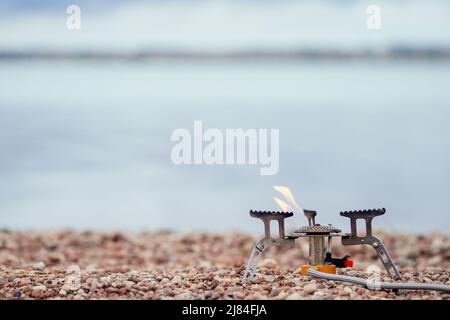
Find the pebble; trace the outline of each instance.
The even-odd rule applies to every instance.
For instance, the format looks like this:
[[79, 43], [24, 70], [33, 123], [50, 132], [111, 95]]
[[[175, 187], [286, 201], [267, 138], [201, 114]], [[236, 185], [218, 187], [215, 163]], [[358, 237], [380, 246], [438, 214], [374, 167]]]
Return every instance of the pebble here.
[[277, 267], [278, 264], [276, 260], [274, 259], [269, 258], [262, 260], [260, 264], [260, 267], [269, 268], [273, 268]]
[[173, 277], [173, 278], [171, 282], [174, 284], [179, 284], [183, 281], [182, 280], [181, 276], [177, 276]]
[[48, 289], [47, 288], [45, 285], [36, 285], [38, 286], [34, 286], [33, 289], [34, 290], [38, 290], [44, 292]]
[[191, 294], [187, 292], [184, 292], [179, 294], [175, 297], [178, 299], [183, 300], [187, 300], [191, 298]]
[[442, 259], [443, 260], [441, 256], [438, 255], [433, 257], [428, 260], [428, 264], [431, 266], [436, 266], [442, 263]]
[[241, 291], [239, 292], [235, 292], [233, 295], [234, 298], [237, 299], [244, 299], [246, 295], [245, 294], [245, 293]]
[[314, 292], [312, 299], [315, 300], [321, 300], [327, 295], [323, 292], [321, 291], [318, 291]]
[[274, 287], [271, 289], [270, 296], [274, 297], [278, 295], [281, 291], [281, 288], [277, 287]]
[[296, 293], [293, 293], [286, 297], [286, 300], [298, 300], [303, 299], [303, 295], [302, 297], [299, 293], [295, 292]]
[[45, 265], [44, 262], [40, 261], [38, 262], [33, 265], [33, 269], [36, 270], [41, 271], [45, 269]]
[[338, 291], [338, 295], [341, 296], [346, 296], [350, 295], [350, 292], [347, 291], [343, 289], [339, 289]]
[[31, 296], [36, 299], [40, 299], [43, 295], [47, 289], [46, 286], [42, 285], [37, 285], [39, 286], [34, 286], [32, 289]]
[[308, 283], [310, 284], [306, 284], [303, 288], [303, 289], [306, 293], [311, 294], [313, 293], [318, 289], [316, 284], [312, 283]]
[[39, 290], [33, 290], [31, 294], [31, 298], [32, 297], [36, 299], [40, 299], [42, 296], [42, 292]]
[[126, 281], [124, 282], [124, 286], [126, 289], [130, 289], [134, 287], [135, 286], [135, 282], [131, 281]]
[[80, 288], [81, 287], [80, 280], [77, 276], [70, 276], [66, 278], [66, 282], [64, 286], [64, 290], [69, 291], [78, 291]]

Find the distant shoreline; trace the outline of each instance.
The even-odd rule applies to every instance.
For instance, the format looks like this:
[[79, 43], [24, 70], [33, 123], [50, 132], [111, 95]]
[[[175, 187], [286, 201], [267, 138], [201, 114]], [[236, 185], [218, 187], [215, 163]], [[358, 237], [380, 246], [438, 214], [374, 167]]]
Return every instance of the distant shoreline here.
[[450, 48], [426, 48], [422, 49], [403, 47], [398, 47], [384, 50], [374, 50], [364, 49], [352, 51], [340, 50], [322, 50], [318, 49], [304, 50], [252, 50], [220, 51], [172, 50], [144, 50], [129, 52], [91, 51], [83, 50], [75, 51], [53, 50], [0, 50], [0, 61], [45, 60], [62, 60], [117, 61], [136, 61], [159, 60], [188, 61], [244, 61], [271, 60], [275, 61], [328, 60], [419, 60], [431, 61], [438, 60], [450, 61]]

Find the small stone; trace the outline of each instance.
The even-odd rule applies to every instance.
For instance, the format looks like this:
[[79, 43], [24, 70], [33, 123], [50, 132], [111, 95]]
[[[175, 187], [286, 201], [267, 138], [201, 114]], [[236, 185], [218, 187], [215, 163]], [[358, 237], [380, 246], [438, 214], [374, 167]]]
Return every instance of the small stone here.
[[427, 283], [433, 283], [433, 280], [428, 277], [423, 277], [423, 281]]
[[28, 278], [23, 278], [19, 280], [19, 285], [22, 286], [26, 286], [31, 284], [31, 280]]
[[47, 290], [46, 286], [42, 285], [37, 285], [39, 286], [34, 286], [32, 290], [31, 296], [36, 299], [38, 299], [42, 297], [44, 292]]
[[259, 284], [265, 280], [261, 277], [256, 277], [252, 279], [251, 282], [251, 283], [255, 284]]
[[273, 299], [278, 300], [285, 300], [289, 295], [290, 294], [284, 291], [282, 291]]
[[339, 289], [338, 294], [340, 296], [349, 296], [352, 292], [353, 290], [349, 287], [345, 287], [341, 289]]
[[100, 287], [100, 283], [95, 279], [90, 283], [90, 286], [92, 289], [96, 289]]
[[32, 297], [36, 299], [37, 299], [41, 298], [42, 294], [43, 293], [39, 290], [33, 290], [31, 294]]
[[92, 273], [97, 273], [98, 271], [97, 267], [95, 266], [97, 265], [92, 264], [90, 265], [88, 265], [86, 269], [87, 272]]
[[440, 238], [436, 238], [435, 240], [434, 238], [431, 244], [430, 248], [433, 252], [437, 254], [438, 253], [443, 249], [447, 246], [446, 245], [445, 242], [441, 239]]
[[242, 287], [236, 286], [231, 286], [233, 287], [229, 287], [228, 290], [229, 291], [233, 292], [237, 292], [242, 290]]
[[75, 276], [68, 276], [66, 279], [66, 284], [63, 286], [65, 291], [72, 291], [74, 292], [79, 290], [81, 286], [80, 283], [79, 278]]
[[439, 279], [440, 275], [439, 274], [435, 274], [433, 275], [432, 275], [431, 279], [434, 281]]
[[303, 288], [303, 289], [306, 293], [310, 294], [314, 293], [317, 289], [317, 285], [313, 283], [309, 283], [311, 284], [306, 284]]
[[61, 288], [61, 290], [66, 291], [66, 292], [70, 291], [70, 288], [68, 284], [64, 284]]
[[77, 265], [71, 265], [67, 268], [66, 272], [69, 274], [80, 275], [81, 271], [81, 268]]
[[346, 296], [349, 294], [343, 289], [339, 289], [338, 291], [338, 295], [341, 296]]
[[443, 283], [446, 283], [449, 279], [449, 277], [445, 275], [443, 275], [439, 277], [438, 280]]
[[45, 269], [45, 265], [44, 262], [40, 261], [38, 262], [33, 265], [33, 269], [36, 270], [41, 271]]
[[245, 293], [241, 291], [239, 292], [235, 292], [233, 295], [234, 298], [237, 299], [244, 299], [245, 297]]
[[135, 282], [131, 281], [125, 281], [124, 283], [124, 287], [129, 290], [130, 290], [135, 286]]
[[177, 299], [182, 300], [187, 300], [191, 298], [191, 294], [187, 292], [185, 292], [178, 294], [176, 297]]
[[273, 287], [271, 290], [270, 295], [274, 297], [275, 296], [276, 296], [281, 292], [281, 288], [277, 287]]
[[428, 260], [428, 264], [431, 266], [437, 266], [442, 263], [442, 257], [438, 255], [433, 257]]
[[316, 293], [315, 291], [312, 297], [313, 300], [322, 300], [326, 295], [325, 293], [320, 291], [316, 291]]
[[274, 268], [278, 265], [276, 260], [270, 258], [266, 258], [268, 259], [264, 259], [260, 264], [260, 267], [270, 268]]
[[19, 298], [21, 297], [22, 293], [20, 290], [15, 290], [14, 293], [14, 297]]
[[182, 280], [181, 276], [177, 275], [178, 276], [174, 276], [171, 282], [174, 284], [179, 284], [183, 281]]
[[44, 292], [48, 289], [47, 288], [45, 285], [36, 285], [38, 286], [34, 286], [33, 289], [34, 290], [39, 290], [43, 292]]
[[298, 293], [296, 292], [294, 293], [293, 293], [286, 297], [286, 300], [300, 300], [304, 298]]

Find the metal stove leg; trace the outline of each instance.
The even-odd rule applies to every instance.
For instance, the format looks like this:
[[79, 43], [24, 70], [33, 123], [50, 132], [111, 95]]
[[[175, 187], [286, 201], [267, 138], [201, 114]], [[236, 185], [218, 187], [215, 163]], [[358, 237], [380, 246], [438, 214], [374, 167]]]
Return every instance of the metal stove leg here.
[[[392, 279], [397, 280], [401, 278], [400, 274], [383, 244], [380, 239], [372, 234], [372, 220], [376, 217], [384, 214], [386, 210], [384, 208], [380, 209], [359, 210], [353, 211], [346, 211], [340, 212], [340, 215], [349, 218], [351, 223], [351, 234], [342, 237], [342, 245], [371, 245], [376, 251], [379, 258], [382, 262], [388, 274]], [[366, 236], [358, 236], [356, 219], [364, 219], [366, 223]]]
[[264, 239], [262, 239], [256, 242], [250, 255], [242, 281], [242, 285], [246, 285], [247, 279], [251, 280], [250, 281], [254, 278], [259, 261], [260, 258], [265, 248]]
[[399, 280], [401, 277], [399, 272], [392, 260], [384, 245], [381, 240], [377, 239], [379, 240], [371, 244], [375, 249], [377, 253], [379, 258], [383, 264], [388, 274], [391, 278], [395, 280]]
[[[252, 280], [255, 275], [259, 260], [265, 248], [271, 245], [284, 246], [293, 246], [295, 239], [291, 238], [286, 238], [284, 224], [284, 219], [293, 216], [292, 212], [264, 211], [260, 211], [250, 210], [250, 216], [262, 220], [264, 224], [265, 236], [264, 238], [256, 242], [250, 255], [242, 281], [242, 285], [245, 285], [248, 279]], [[279, 238], [271, 238], [270, 225], [272, 220], [277, 220], [279, 227]]]

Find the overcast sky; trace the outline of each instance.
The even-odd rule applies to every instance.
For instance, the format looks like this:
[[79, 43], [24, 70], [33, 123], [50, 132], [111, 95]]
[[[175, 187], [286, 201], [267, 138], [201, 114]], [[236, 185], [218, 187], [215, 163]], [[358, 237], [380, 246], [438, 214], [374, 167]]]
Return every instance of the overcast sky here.
[[[96, 50], [136, 50], [148, 48], [222, 50], [246, 49], [251, 48], [263, 49], [322, 48], [345, 49], [366, 48], [380, 50], [390, 46], [401, 46], [450, 47], [450, 2], [438, 0], [430, 1], [376, 1], [382, 10], [381, 30], [368, 30], [366, 26], [367, 8], [374, 1], [262, 1], [147, 1], [18, 1], [6, 0], [0, 6], [0, 49], [23, 49]], [[68, 31], [66, 26], [67, 15], [65, 9], [68, 4], [77, 4], [81, 7], [82, 28], [78, 31]]]

